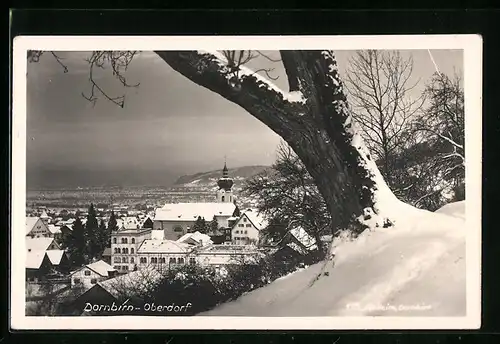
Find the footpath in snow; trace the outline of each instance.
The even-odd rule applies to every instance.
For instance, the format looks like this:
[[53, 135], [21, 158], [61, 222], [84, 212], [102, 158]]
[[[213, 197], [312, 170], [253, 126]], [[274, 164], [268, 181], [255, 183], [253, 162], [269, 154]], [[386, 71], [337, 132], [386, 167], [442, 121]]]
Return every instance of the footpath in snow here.
[[[198, 314], [202, 316], [354, 316], [372, 315], [399, 316], [465, 316], [466, 311], [465, 228], [464, 218], [465, 202], [458, 202], [446, 206], [434, 213], [419, 211], [409, 214], [406, 220], [399, 219], [395, 227], [385, 229], [381, 228], [363, 233], [359, 238], [353, 241], [343, 240], [334, 245], [335, 261], [322, 262], [279, 279], [266, 286], [253, 291], [231, 302], [223, 304], [210, 311]], [[312, 283], [319, 273], [319, 278]]]

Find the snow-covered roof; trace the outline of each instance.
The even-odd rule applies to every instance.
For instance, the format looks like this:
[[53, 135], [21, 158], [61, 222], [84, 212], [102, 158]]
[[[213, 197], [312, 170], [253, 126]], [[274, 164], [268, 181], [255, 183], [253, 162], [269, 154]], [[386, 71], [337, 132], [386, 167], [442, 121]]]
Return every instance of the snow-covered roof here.
[[147, 239], [143, 241], [143, 242], [139, 248], [138, 247], [137, 253], [187, 253], [191, 250], [191, 246], [185, 243], [177, 242], [169, 240], [157, 240]]
[[244, 212], [242, 216], [246, 216], [258, 230], [262, 230], [266, 228], [268, 224], [267, 220], [260, 214], [256, 211], [251, 209], [249, 209]]
[[39, 217], [28, 217], [27, 215], [26, 220], [26, 234], [30, 234], [29, 233], [33, 228], [35, 224], [39, 219]]
[[126, 294], [136, 292], [146, 291], [151, 287], [153, 282], [159, 281], [162, 276], [160, 272], [152, 267], [148, 267], [136, 271], [103, 281], [97, 283], [97, 285], [101, 287], [113, 296], [117, 298]]
[[64, 250], [48, 250], [50, 251], [46, 251], [46, 253], [51, 263], [56, 266], [59, 265], [64, 254], [65, 253]]
[[39, 269], [42, 263], [45, 256], [46, 251], [42, 250], [38, 250], [36, 251], [31, 251], [27, 252], [26, 261], [26, 268], [31, 269]]
[[124, 229], [137, 229], [139, 223], [136, 217], [122, 217], [122, 225]]
[[[54, 241], [54, 238], [46, 237], [35, 238], [31, 238], [27, 237], [26, 240], [26, 247], [28, 251], [28, 252], [39, 251], [46, 251], [49, 247]], [[58, 247], [57, 243], [56, 246]]]
[[43, 211], [41, 215], [40, 214], [40, 218], [45, 219], [45, 218], [49, 218], [49, 217], [46, 212], [47, 211]]
[[51, 224], [49, 225], [48, 226], [49, 231], [53, 234], [57, 234], [61, 233], [61, 231], [59, 227]]
[[306, 232], [302, 227], [298, 226], [293, 228], [289, 231], [291, 235], [292, 235], [302, 244], [307, 248], [310, 250], [315, 249], [317, 248], [315, 239]]
[[187, 233], [177, 240], [176, 242], [181, 243], [186, 243], [193, 242], [198, 245], [209, 244], [213, 243], [211, 239], [208, 235], [201, 233], [197, 231], [192, 233]]
[[232, 203], [210, 202], [204, 203], [182, 203], [166, 204], [161, 208], [157, 208], [154, 220], [167, 221], [196, 221], [197, 217], [201, 217], [208, 221], [212, 220], [213, 216], [232, 216], [236, 208], [236, 205]]
[[115, 269], [110, 265], [102, 260], [99, 260], [99, 261], [89, 264], [86, 265], [86, 267], [92, 270], [100, 275], [105, 277], [109, 276], [109, 272], [113, 272], [118, 270]]

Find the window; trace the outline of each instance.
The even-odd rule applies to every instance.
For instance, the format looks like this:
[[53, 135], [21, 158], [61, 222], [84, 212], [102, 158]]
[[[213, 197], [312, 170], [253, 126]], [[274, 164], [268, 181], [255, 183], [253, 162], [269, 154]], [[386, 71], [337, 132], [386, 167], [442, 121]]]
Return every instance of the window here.
[[195, 265], [196, 263], [196, 259], [194, 258], [189, 258], [189, 264], [191, 265]]
[[174, 231], [175, 232], [182, 232], [183, 230], [181, 226], [177, 226], [173, 229]]
[[128, 254], [128, 248], [123, 248], [122, 251], [123, 254]]
[[238, 224], [238, 227], [244, 227], [244, 224]]
[[126, 243], [128, 243], [128, 239], [126, 238], [122, 238], [122, 243], [128, 244]]
[[123, 257], [122, 259], [122, 263], [128, 263], [128, 258], [127, 257]]
[[115, 236], [113, 239], [113, 243], [116, 244], [117, 243], [117, 239]]
[[235, 234], [239, 234], [239, 230], [237, 230], [236, 229]]
[[135, 238], [132, 238], [131, 241], [132, 244], [135, 244]]
[[129, 268], [126, 264], [126, 266], [121, 267], [124, 269], [122, 270], [127, 270], [128, 272]]
[[246, 224], [246, 227], [251, 227], [253, 225], [249, 224]]
[[245, 216], [243, 219], [243, 222], [247, 222], [247, 218]]
[[161, 263], [164, 263], [162, 264], [166, 263], [166, 259], [163, 257], [159, 260], [161, 260]]
[[88, 270], [85, 270], [84, 273], [85, 276], [90, 276], [91, 274], [92, 273]]
[[152, 257], [151, 259], [151, 263], [155, 263], [154, 264], [158, 263], [158, 259], [156, 257]]
[[80, 278], [75, 278], [74, 281], [75, 285], [76, 284], [82, 283], [81, 282]]
[[140, 263], [147, 263], [147, 259], [144, 257], [140, 257]]
[[221, 196], [223, 197], [221, 199], [223, 203], [225, 200], [225, 196]]
[[115, 257], [114, 259], [114, 263], [121, 263], [121, 258], [119, 257]]
[[169, 264], [176, 264], [176, 259], [174, 258], [170, 258], [169, 260]]
[[91, 284], [96, 284], [97, 283], [97, 279], [96, 278], [92, 278], [91, 280]]
[[177, 258], [177, 264], [184, 264], [184, 258]]
[[134, 248], [131, 248], [131, 252], [129, 253], [134, 254]]
[[115, 254], [119, 252], [116, 251], [119, 249], [115, 248], [114, 247], [114, 252]]
[[244, 234], [247, 234], [248, 231], [246, 230], [245, 229]]

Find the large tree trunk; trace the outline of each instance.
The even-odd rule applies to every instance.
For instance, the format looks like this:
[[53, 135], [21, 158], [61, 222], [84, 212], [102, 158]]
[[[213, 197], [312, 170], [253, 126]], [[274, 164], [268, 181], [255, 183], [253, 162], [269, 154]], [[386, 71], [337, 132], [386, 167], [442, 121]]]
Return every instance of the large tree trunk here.
[[351, 119], [333, 53], [328, 51], [282, 51], [281, 56], [289, 80], [290, 92], [283, 92], [264, 78], [242, 67], [238, 71], [228, 68], [222, 56], [216, 53], [167, 51], [155, 52], [174, 69], [197, 84], [215, 92], [232, 102], [239, 105], [282, 137], [292, 148], [302, 161], [313, 178], [327, 205], [333, 221], [333, 230], [350, 229], [358, 233], [369, 226], [382, 226], [388, 224], [384, 210], [377, 206], [377, 194], [382, 188], [386, 196], [390, 193], [369, 155], [365, 152], [360, 138], [351, 127]]

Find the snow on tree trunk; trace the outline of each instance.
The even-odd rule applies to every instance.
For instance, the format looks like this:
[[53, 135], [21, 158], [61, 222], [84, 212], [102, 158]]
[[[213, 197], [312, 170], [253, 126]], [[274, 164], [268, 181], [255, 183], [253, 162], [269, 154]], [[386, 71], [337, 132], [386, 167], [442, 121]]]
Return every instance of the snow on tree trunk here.
[[329, 51], [281, 51], [282, 60], [288, 77], [290, 92], [284, 92], [265, 78], [242, 66], [236, 69], [229, 67], [223, 56], [216, 52], [178, 51], [157, 51], [156, 53], [175, 70], [197, 84], [206, 88], [237, 104], [265, 124], [284, 139], [300, 158], [313, 178], [327, 205], [333, 221], [333, 231], [348, 229], [358, 233], [369, 227], [386, 227], [392, 225], [400, 203], [389, 189], [367, 151], [357, 128], [354, 128], [333, 53]]

